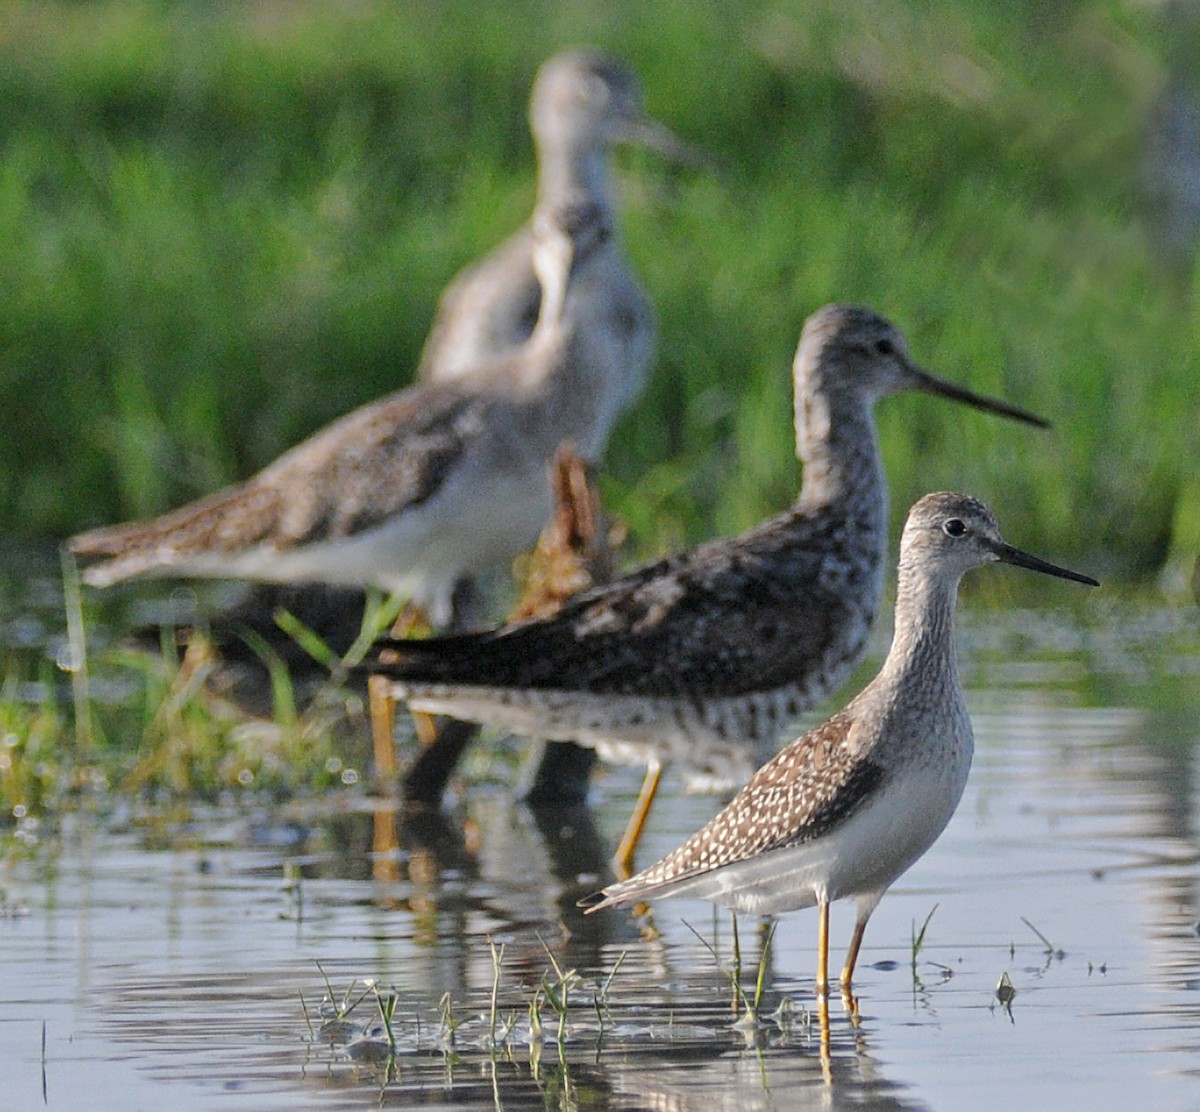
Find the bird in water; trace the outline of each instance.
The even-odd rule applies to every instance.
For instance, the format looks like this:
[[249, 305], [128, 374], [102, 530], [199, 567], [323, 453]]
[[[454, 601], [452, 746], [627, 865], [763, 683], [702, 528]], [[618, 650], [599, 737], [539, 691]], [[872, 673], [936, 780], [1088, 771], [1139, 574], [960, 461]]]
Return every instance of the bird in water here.
[[849, 897], [857, 901], [857, 918], [839, 983], [849, 999], [853, 974], [868, 919], [889, 886], [929, 849], [948, 823], [962, 796], [972, 758], [974, 740], [955, 661], [954, 614], [959, 581], [966, 572], [998, 561], [1097, 587], [1096, 580], [1033, 557], [1003, 541], [994, 514], [980, 501], [965, 494], [939, 493], [923, 497], [910, 511], [901, 541], [893, 642], [879, 673], [842, 711], [781, 749], [709, 823], [657, 863], [586, 902], [589, 911], [668, 896], [703, 898], [739, 911], [767, 915], [815, 906], [819, 909], [817, 993], [828, 996], [829, 904]]

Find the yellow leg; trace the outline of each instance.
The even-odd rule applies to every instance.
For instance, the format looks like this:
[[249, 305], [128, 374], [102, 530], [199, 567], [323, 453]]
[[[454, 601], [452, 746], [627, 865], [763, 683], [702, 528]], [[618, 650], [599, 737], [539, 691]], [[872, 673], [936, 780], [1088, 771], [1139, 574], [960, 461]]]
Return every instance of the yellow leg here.
[[823, 994], [817, 994], [817, 1017], [819, 1029], [820, 1049], [820, 1055], [823, 1079], [827, 1086], [831, 1086], [833, 1082], [832, 1067], [830, 1022], [827, 996]]
[[377, 776], [384, 781], [393, 781], [397, 773], [393, 733], [395, 710], [395, 702], [390, 681], [383, 675], [373, 675], [368, 678], [368, 701]]
[[818, 961], [816, 987], [818, 1001], [827, 1006], [828, 988], [829, 922], [829, 901], [823, 897], [818, 902], [819, 917], [818, 936]]
[[860, 950], [867, 923], [867, 919], [860, 919], [855, 926], [843, 969], [840, 976], [840, 983], [843, 994], [849, 995], [854, 971]]
[[633, 857], [657, 792], [662, 772], [661, 762], [653, 761], [648, 767], [638, 799], [621, 842], [614, 857], [614, 871], [619, 879], [626, 879], [632, 875]]
[[[406, 603], [391, 627], [390, 636], [394, 639], [401, 640], [428, 635], [432, 630], [428, 615], [420, 608], [411, 603]], [[433, 716], [423, 712], [411, 711], [417, 740], [422, 749], [429, 748], [437, 738], [437, 726]], [[394, 700], [391, 713], [394, 722]]]
[[438, 735], [437, 720], [433, 715], [422, 711], [409, 711], [413, 721], [416, 738], [421, 749], [428, 749], [436, 742]]
[[403, 607], [394, 621], [390, 630], [390, 635], [393, 639], [402, 640], [417, 636], [428, 636], [432, 629], [428, 615], [419, 607], [407, 602]]
[[390, 800], [373, 808], [373, 831], [372, 874], [375, 881], [381, 883], [393, 883], [400, 880], [397, 851], [399, 844], [396, 820], [396, 809], [394, 803]]

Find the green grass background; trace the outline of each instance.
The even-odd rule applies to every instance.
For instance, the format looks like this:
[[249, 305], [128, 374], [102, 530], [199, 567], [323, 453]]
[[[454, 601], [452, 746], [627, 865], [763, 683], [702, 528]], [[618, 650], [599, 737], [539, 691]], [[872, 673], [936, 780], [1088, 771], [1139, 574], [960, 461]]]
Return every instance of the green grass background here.
[[536, 66], [560, 47], [590, 42], [624, 56], [644, 79], [648, 110], [721, 162], [717, 175], [671, 167], [647, 152], [619, 154], [623, 237], [661, 316], [661, 347], [648, 389], [611, 440], [605, 495], [629, 523], [639, 555], [742, 529], [790, 502], [799, 478], [791, 441], [790, 362], [804, 316], [831, 299], [875, 306], [906, 329], [914, 355], [931, 370], [1051, 416], [1057, 428], [1046, 435], [916, 396], [885, 401], [879, 414], [897, 528], [909, 504], [928, 489], [965, 488], [990, 500], [1014, 543], [1104, 576], [1144, 584], [1184, 582], [1200, 549], [1200, 365], [1194, 251], [1162, 247], [1162, 204], [1146, 181], [1145, 156], [1162, 90], [1197, 68], [1200, 37], [1172, 8], [1107, 2], [694, 1], [330, 2], [315, 1], [41, 3], [0, 2], [0, 532], [24, 538], [59, 538], [88, 525], [162, 511], [250, 473], [335, 416], [408, 382], [439, 292], [454, 272], [525, 219], [532, 200], [533, 162], [524, 113]]

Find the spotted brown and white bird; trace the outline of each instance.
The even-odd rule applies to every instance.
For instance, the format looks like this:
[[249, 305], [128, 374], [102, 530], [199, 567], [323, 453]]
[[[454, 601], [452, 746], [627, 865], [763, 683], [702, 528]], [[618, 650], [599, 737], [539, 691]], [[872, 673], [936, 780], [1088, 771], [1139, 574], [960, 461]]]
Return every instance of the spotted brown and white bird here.
[[1095, 579], [1042, 561], [1004, 542], [992, 512], [979, 500], [963, 494], [937, 493], [922, 498], [910, 511], [901, 541], [894, 637], [879, 674], [842, 711], [789, 744], [763, 766], [717, 816], [663, 859], [629, 879], [607, 887], [588, 911], [670, 896], [693, 896], [753, 914], [774, 914], [816, 905], [819, 909], [817, 993], [827, 994], [829, 904], [844, 897], [857, 900], [857, 917], [840, 983], [847, 996], [869, 916], [892, 883], [928, 850], [950, 820], [963, 793], [973, 754], [972, 730], [958, 674], [953, 632], [957, 588], [965, 572], [998, 561], [1095, 586]]

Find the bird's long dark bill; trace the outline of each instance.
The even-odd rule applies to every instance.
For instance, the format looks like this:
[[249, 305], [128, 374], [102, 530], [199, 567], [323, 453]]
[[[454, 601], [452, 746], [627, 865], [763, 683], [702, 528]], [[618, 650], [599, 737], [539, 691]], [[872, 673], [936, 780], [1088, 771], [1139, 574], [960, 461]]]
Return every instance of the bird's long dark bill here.
[[713, 169], [717, 163], [714, 157], [704, 150], [678, 137], [664, 125], [649, 117], [642, 117], [626, 121], [623, 128], [623, 135], [626, 141], [635, 143], [654, 151], [678, 164], [699, 169]]
[[1002, 562], [1092, 586], [1099, 586], [1099, 582], [1093, 578], [1052, 564], [1005, 543], [1001, 543], [994, 548], [998, 558]]
[[1000, 400], [977, 394], [962, 387], [936, 377], [920, 369], [913, 368], [916, 379], [914, 386], [918, 389], [963, 403], [984, 411], [993, 413], [1043, 428], [1050, 428], [1050, 422], [1029, 412]]

